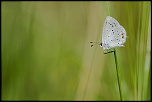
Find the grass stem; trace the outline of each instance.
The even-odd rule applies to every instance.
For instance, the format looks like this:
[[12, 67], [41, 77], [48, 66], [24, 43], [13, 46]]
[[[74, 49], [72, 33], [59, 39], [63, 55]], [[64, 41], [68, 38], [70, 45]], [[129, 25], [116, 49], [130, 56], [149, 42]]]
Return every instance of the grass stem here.
[[117, 59], [116, 55], [116, 51], [114, 49], [114, 55], [116, 67], [117, 77], [119, 89], [120, 99], [122, 102], [122, 97], [120, 85], [119, 77], [118, 70]]

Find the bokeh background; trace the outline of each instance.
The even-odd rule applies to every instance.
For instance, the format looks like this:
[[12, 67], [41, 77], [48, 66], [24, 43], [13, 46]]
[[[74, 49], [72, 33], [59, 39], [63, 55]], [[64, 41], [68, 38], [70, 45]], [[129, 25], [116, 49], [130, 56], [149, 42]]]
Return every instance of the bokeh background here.
[[120, 82], [122, 95], [123, 100], [151, 100], [151, 50], [151, 1], [129, 2], [112, 2], [108, 1], [98, 2], [56, 2], [51, 1], [45, 2], [28, 2], [24, 1], [18, 2], [3, 2], [1, 4], [1, 27], [2, 31], [1, 35], [2, 75], [2, 100], [120, 100], [117, 81], [116, 71], [113, 53], [107, 54], [103, 54], [103, 50], [98, 46], [91, 47], [89, 42], [92, 41], [101, 42], [101, 34], [105, 18], [110, 15], [116, 19], [126, 30], [128, 37], [125, 44], [125, 47], [117, 48], [116, 49]]

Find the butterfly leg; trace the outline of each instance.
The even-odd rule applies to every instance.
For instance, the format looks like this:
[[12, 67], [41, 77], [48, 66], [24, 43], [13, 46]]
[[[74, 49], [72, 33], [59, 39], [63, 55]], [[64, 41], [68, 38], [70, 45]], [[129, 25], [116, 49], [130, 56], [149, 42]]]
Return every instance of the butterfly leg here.
[[114, 50], [110, 51], [109, 50], [103, 53], [106, 54], [110, 53], [115, 52], [115, 48]]
[[106, 54], [114, 52], [115, 51], [112, 51], [108, 52], [104, 52], [104, 54]]

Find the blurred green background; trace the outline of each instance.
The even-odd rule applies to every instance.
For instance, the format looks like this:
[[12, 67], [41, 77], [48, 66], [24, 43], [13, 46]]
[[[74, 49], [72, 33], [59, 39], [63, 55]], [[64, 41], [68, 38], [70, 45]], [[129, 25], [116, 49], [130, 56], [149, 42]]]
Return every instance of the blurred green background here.
[[1, 5], [1, 10], [2, 32], [1, 37], [2, 53], [2, 100], [120, 100], [117, 81], [115, 65], [113, 53], [107, 54], [103, 54], [103, 50], [98, 46], [90, 47], [90, 41], [94, 41], [101, 42], [101, 33], [105, 18], [110, 15], [116, 19], [126, 30], [128, 38], [127, 39], [124, 47], [116, 48], [117, 54], [119, 74], [123, 100], [150, 100], [151, 98], [151, 58], [151, 1], [129, 2], [69, 2], [5, 2], [3, 1]]

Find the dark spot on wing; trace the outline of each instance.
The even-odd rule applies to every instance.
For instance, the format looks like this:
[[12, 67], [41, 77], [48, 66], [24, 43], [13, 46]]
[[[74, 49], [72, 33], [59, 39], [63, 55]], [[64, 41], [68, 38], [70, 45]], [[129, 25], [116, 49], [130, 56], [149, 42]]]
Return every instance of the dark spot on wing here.
[[114, 25], [116, 26], [115, 22]]

